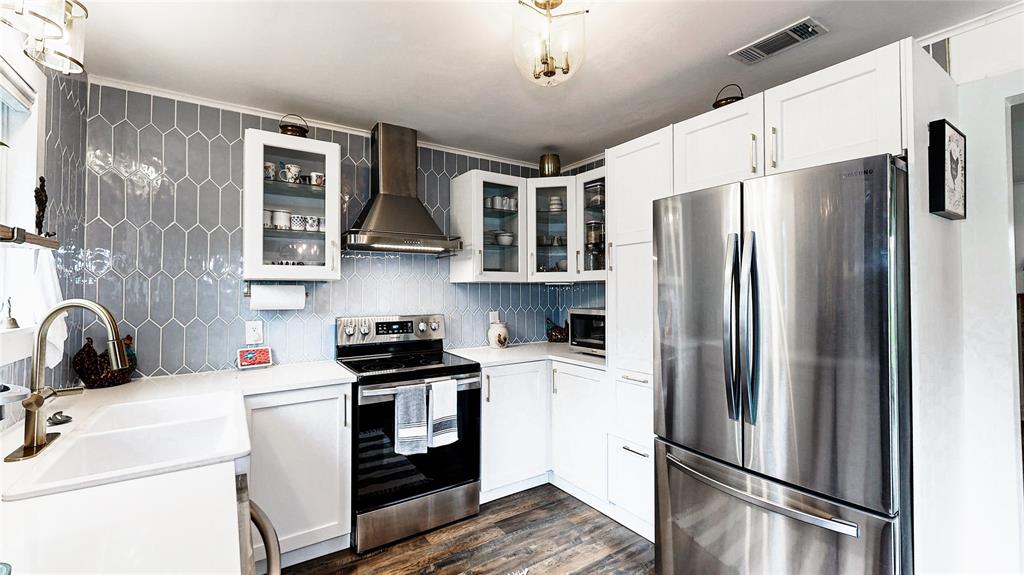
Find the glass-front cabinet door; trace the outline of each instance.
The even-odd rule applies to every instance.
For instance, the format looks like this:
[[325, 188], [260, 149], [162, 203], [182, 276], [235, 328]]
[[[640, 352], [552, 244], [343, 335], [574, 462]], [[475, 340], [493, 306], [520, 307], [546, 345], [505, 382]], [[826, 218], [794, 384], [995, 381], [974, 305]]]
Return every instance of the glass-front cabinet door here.
[[245, 133], [243, 247], [243, 280], [340, 280], [340, 147], [336, 144], [248, 128]]
[[527, 216], [526, 179], [474, 169], [455, 178], [452, 183], [452, 233], [463, 238], [464, 249], [452, 258], [450, 277], [452, 282], [525, 282], [527, 265], [526, 252]]
[[569, 176], [529, 179], [527, 184], [529, 208], [529, 263], [530, 269], [529, 282], [569, 282], [575, 280], [574, 255], [576, 248], [576, 238], [573, 232], [576, 224], [576, 177]]
[[601, 167], [576, 176], [576, 218], [575, 233], [576, 237], [573, 267], [575, 281], [606, 281], [606, 201], [605, 168]]

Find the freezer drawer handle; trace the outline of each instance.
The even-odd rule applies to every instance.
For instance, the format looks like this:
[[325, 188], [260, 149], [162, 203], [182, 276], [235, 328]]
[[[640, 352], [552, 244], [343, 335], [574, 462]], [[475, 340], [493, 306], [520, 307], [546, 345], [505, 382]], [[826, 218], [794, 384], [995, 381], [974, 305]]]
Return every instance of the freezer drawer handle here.
[[735, 289], [739, 279], [737, 256], [739, 240], [739, 234], [732, 233], [727, 235], [727, 245], [725, 266], [723, 276], [723, 346], [724, 374], [727, 403], [727, 414], [730, 420], [737, 420], [741, 417], [740, 398], [735, 366], [736, 360], [733, 328], [736, 302]]
[[856, 523], [833, 517], [820, 516], [791, 508], [750, 494], [720, 482], [689, 467], [672, 454], [666, 454], [666, 458], [672, 465], [693, 478], [715, 489], [753, 505], [803, 522], [812, 525], [855, 538], [859, 537], [859, 527]]

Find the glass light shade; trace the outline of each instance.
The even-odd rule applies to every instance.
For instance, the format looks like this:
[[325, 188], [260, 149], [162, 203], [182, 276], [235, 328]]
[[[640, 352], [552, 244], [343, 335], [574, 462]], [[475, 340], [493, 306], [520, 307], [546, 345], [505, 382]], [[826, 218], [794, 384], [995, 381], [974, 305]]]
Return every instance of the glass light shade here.
[[65, 0], [0, 0], [0, 22], [9, 26], [31, 38], [38, 39], [53, 39], [62, 37], [64, 32]]
[[24, 51], [27, 56], [41, 65], [65, 74], [78, 74], [84, 72], [84, 46], [85, 18], [68, 18], [65, 23], [65, 32], [62, 38], [41, 40], [30, 38], [26, 39]]
[[578, 72], [583, 63], [585, 51], [585, 13], [552, 12], [550, 20], [546, 14], [530, 5], [519, 4], [517, 8], [515, 38], [515, 62], [522, 75], [532, 83], [542, 86], [553, 86], [566, 81]]

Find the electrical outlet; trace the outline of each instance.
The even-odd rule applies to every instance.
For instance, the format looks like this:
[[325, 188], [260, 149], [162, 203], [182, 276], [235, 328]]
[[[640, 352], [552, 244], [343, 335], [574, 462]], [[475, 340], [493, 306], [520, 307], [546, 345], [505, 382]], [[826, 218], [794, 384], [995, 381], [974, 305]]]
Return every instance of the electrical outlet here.
[[263, 342], [263, 324], [262, 320], [245, 321], [245, 340], [247, 345], [259, 344]]

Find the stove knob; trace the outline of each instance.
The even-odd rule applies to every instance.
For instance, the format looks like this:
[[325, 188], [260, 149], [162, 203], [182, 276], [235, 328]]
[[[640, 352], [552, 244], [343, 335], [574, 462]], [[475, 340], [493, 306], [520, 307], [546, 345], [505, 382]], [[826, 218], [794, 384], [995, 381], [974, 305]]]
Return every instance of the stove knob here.
[[369, 325], [367, 324], [362, 324], [360, 327], [360, 333], [365, 336], [369, 334], [370, 330]]
[[355, 327], [350, 324], [351, 325], [346, 325], [344, 328], [344, 334], [349, 337], [353, 336], [355, 332], [354, 328]]
[[419, 322], [418, 327], [417, 325], [419, 333], [420, 332], [425, 332], [427, 329], [427, 324], [424, 322]]
[[437, 331], [439, 328], [439, 323], [437, 322], [431, 322], [430, 325], [430, 329], [433, 331]]

